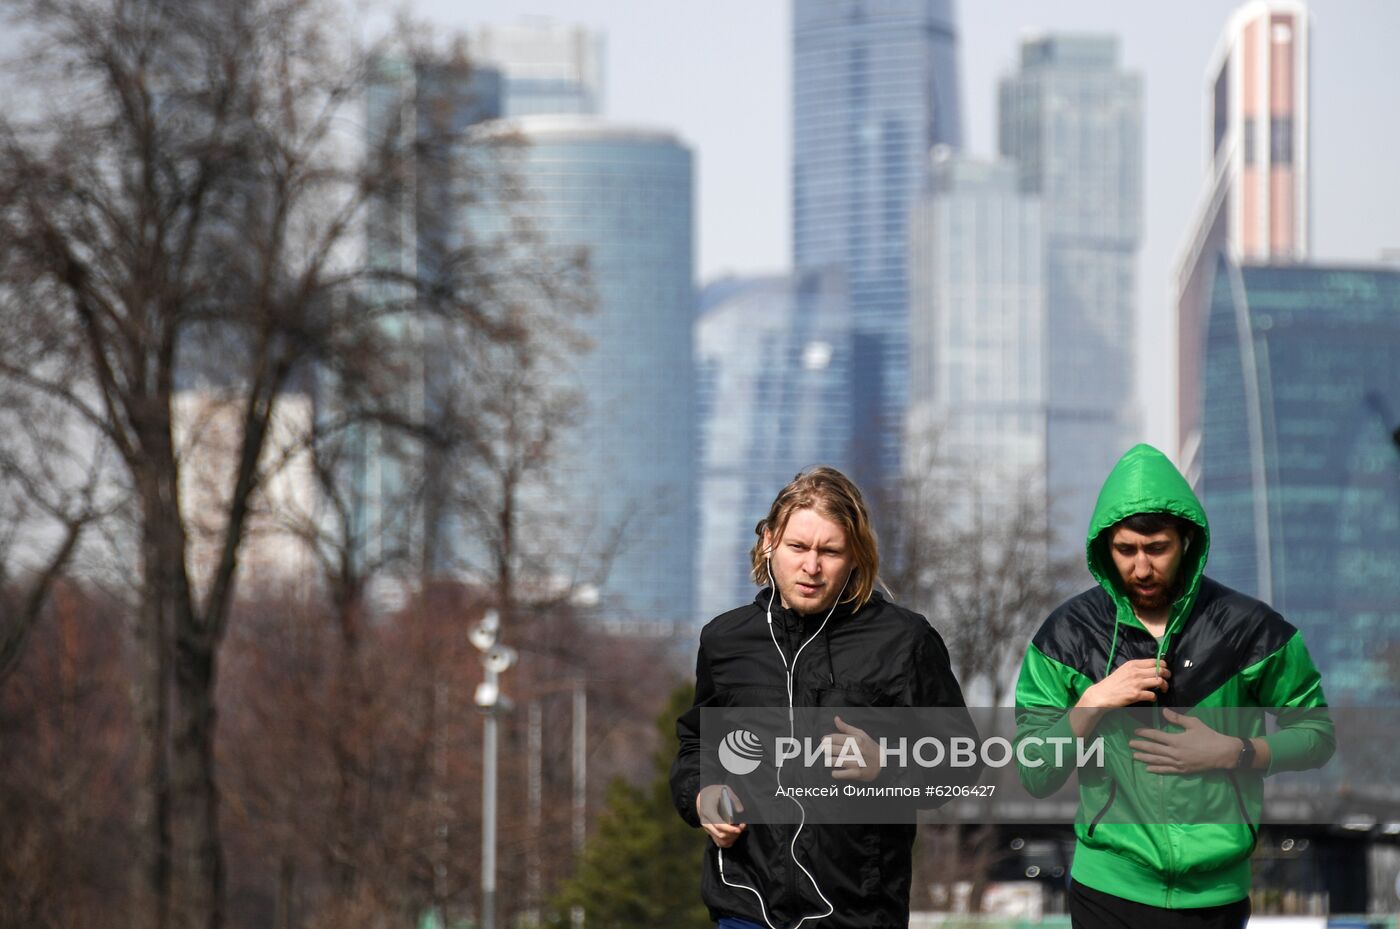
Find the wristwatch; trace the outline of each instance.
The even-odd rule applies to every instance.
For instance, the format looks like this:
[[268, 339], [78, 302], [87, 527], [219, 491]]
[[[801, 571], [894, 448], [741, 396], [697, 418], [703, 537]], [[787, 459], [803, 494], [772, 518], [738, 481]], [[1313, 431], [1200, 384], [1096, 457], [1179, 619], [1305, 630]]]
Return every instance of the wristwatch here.
[[1247, 770], [1252, 768], [1255, 755], [1255, 749], [1251, 739], [1245, 738], [1240, 738], [1241, 748], [1235, 767], [1236, 770]]

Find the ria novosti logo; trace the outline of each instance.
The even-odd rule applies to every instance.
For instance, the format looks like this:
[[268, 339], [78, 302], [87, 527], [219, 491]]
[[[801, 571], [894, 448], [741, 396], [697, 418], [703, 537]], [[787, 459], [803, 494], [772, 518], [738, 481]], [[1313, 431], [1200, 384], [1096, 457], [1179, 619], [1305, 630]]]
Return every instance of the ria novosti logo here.
[[[1101, 736], [1089, 741], [1076, 737], [1028, 737], [1015, 743], [1006, 738], [994, 736], [980, 741], [970, 737], [954, 737], [945, 741], [926, 736], [912, 742], [904, 737], [891, 740], [881, 737], [878, 741], [878, 759], [881, 767], [934, 767], [968, 768], [979, 766], [1001, 768], [1014, 761], [1027, 768], [1039, 768], [1050, 762], [1046, 755], [1054, 754], [1053, 765], [1061, 768], [1068, 763], [1067, 748], [1075, 747], [1075, 767], [1104, 766], [1104, 744]], [[776, 737], [774, 744], [774, 757], [778, 768], [793, 760], [806, 767], [854, 764], [864, 767], [867, 763], [856, 740], [846, 740], [833, 760], [833, 744], [829, 737], [814, 741], [809, 738]], [[733, 776], [745, 776], [755, 771], [763, 761], [764, 751], [761, 739], [749, 729], [740, 728], [728, 732], [716, 750], [722, 767]]]
[[737, 729], [730, 732], [721, 742], [718, 749], [719, 760], [725, 770], [736, 776], [745, 776], [757, 769], [763, 758], [762, 742], [757, 735], [746, 729]]

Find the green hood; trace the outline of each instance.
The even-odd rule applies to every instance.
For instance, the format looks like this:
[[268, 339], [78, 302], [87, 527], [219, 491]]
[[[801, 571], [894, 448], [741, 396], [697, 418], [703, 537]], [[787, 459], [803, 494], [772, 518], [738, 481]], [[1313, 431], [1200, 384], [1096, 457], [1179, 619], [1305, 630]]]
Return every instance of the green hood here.
[[1095, 579], [1116, 602], [1118, 621], [1138, 625], [1108, 549], [1106, 530], [1122, 519], [1138, 513], [1166, 512], [1193, 522], [1201, 532], [1183, 557], [1180, 570], [1184, 573], [1185, 582], [1172, 610], [1167, 629], [1168, 635], [1172, 634], [1189, 614], [1197, 594], [1209, 551], [1210, 533], [1204, 510], [1184, 477], [1164, 454], [1150, 445], [1139, 444], [1125, 453], [1111, 471], [1100, 492], [1090, 524], [1086, 544], [1088, 568]]

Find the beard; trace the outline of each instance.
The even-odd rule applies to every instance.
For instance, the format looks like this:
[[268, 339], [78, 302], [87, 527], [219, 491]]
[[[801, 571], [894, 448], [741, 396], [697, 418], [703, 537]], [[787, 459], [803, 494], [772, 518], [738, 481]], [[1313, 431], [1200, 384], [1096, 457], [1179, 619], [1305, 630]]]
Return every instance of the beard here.
[[1178, 592], [1176, 584], [1158, 586], [1150, 592], [1145, 592], [1133, 585], [1127, 585], [1127, 594], [1131, 604], [1136, 610], [1155, 611], [1168, 607], [1174, 600]]

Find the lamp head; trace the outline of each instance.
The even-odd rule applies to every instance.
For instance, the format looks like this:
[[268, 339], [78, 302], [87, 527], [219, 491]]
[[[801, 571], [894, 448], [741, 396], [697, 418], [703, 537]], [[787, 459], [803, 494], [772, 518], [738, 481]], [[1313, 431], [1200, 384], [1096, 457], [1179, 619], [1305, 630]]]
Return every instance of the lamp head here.
[[502, 673], [514, 665], [518, 657], [517, 651], [507, 646], [501, 645], [495, 645], [485, 653], [482, 660], [483, 666], [490, 674], [498, 674]]
[[488, 610], [482, 618], [469, 632], [469, 639], [474, 647], [483, 652], [487, 652], [495, 645], [500, 629], [500, 623], [499, 614], [494, 610]]
[[479, 709], [493, 709], [500, 699], [500, 691], [498, 683], [492, 679], [478, 684], [474, 695], [474, 702]]

